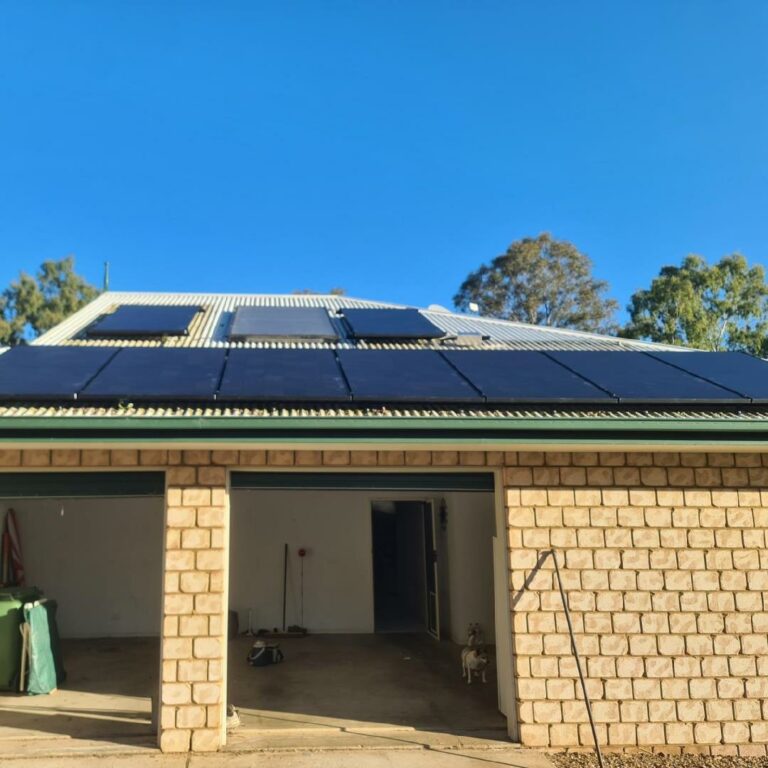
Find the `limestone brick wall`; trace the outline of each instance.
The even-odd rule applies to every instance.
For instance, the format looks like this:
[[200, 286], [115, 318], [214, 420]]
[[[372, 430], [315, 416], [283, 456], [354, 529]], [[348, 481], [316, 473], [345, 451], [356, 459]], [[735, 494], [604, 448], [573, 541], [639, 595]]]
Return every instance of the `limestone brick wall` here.
[[50, 450], [0, 450], [0, 471], [155, 468], [167, 472], [160, 741], [164, 751], [213, 750], [223, 744], [224, 725], [228, 536], [228, 469], [265, 467], [328, 468], [488, 468], [501, 470], [508, 528], [517, 714], [524, 746], [574, 749], [592, 744], [551, 559], [539, 556], [551, 548], [557, 549], [602, 744], [617, 748], [642, 748], [764, 755], [768, 738], [768, 454], [724, 453], [542, 453], [520, 452], [284, 450], [214, 451], [58, 449]]
[[[169, 465], [166, 474], [166, 515], [163, 614], [161, 657], [162, 678], [160, 720], [160, 746], [163, 751], [210, 751], [218, 749], [224, 739], [226, 689], [225, 674], [227, 604], [226, 600], [229, 502], [228, 497], [227, 468], [219, 463], [220, 457], [208, 451], [183, 451], [180, 465]], [[179, 455], [172, 451], [169, 459], [174, 462]]]
[[591, 453], [522, 453], [507, 456], [504, 476], [509, 532], [513, 625], [521, 741], [528, 746], [567, 747], [592, 743], [551, 559], [539, 562], [539, 552], [557, 549], [602, 745], [764, 756], [768, 738], [768, 455], [749, 454]]

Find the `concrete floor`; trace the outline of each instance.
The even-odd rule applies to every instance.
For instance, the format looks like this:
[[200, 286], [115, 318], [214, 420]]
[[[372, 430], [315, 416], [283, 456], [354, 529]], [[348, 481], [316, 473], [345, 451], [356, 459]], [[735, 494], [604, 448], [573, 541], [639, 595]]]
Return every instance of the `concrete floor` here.
[[505, 718], [498, 712], [495, 667], [491, 668], [487, 685], [479, 682], [469, 686], [461, 679], [460, 646], [446, 642], [438, 642], [426, 635], [375, 634], [367, 635], [321, 635], [279, 641], [286, 658], [282, 664], [252, 669], [245, 660], [253, 639], [241, 637], [230, 644], [229, 669], [229, 699], [239, 710], [242, 726], [230, 734], [228, 749], [236, 750], [286, 746], [299, 739], [303, 745], [316, 747], [381, 745], [384, 740], [394, 743], [439, 741], [456, 745], [479, 740], [507, 743]]
[[87, 743], [107, 743], [129, 747], [154, 746], [156, 739], [151, 727], [151, 699], [157, 689], [159, 658], [159, 640], [144, 638], [120, 638], [122, 639], [64, 640], [62, 646], [67, 679], [60, 689], [49, 695], [33, 696], [0, 692], [0, 756], [12, 753], [25, 743], [29, 749], [45, 749], [49, 742], [66, 739], [68, 747], [75, 748]]
[[[241, 637], [229, 644], [230, 700], [239, 710], [243, 726], [231, 733], [227, 748], [232, 759], [256, 752], [266, 755], [329, 752], [337, 755], [341, 766], [343, 754], [369, 750], [383, 760], [386, 753], [414, 755], [426, 749], [450, 752], [455, 758], [463, 751], [492, 751], [501, 763], [502, 751], [518, 762], [520, 754], [506, 739], [506, 722], [496, 709], [495, 669], [488, 677], [489, 683], [468, 685], [461, 680], [458, 645], [436, 642], [425, 635], [323, 635], [279, 641], [287, 659], [280, 665], [252, 669], [245, 660], [253, 639]], [[0, 695], [0, 756], [5, 767], [11, 758], [102, 755], [156, 755], [150, 697], [157, 691], [158, 641], [150, 639], [64, 641], [63, 649], [68, 678], [61, 690], [47, 696]]]

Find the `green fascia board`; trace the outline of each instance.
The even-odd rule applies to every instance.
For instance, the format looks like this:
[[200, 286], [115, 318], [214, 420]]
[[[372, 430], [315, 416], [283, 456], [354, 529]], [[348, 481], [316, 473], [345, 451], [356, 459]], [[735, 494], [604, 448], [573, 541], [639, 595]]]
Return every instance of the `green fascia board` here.
[[411, 443], [480, 444], [489, 445], [509, 443], [604, 443], [708, 444], [768, 442], [768, 420], [708, 418], [704, 414], [699, 418], [654, 417], [584, 418], [574, 417], [548, 418], [544, 414], [541, 418], [403, 417], [384, 418], [332, 417], [74, 417], [58, 416], [36, 417], [7, 417], [0, 419], [0, 442], [97, 442], [107, 440], [123, 442], [185, 442], [203, 438], [209, 443], [245, 442], [264, 443], [294, 441], [305, 443]]
[[146, 497], [150, 496], [163, 497], [165, 492], [165, 476], [163, 472], [52, 472], [0, 472], [0, 498], [5, 499], [30, 498], [48, 498], [115, 497], [135, 496]]
[[423, 473], [383, 472], [258, 472], [236, 471], [231, 474], [230, 482], [232, 490], [259, 489], [335, 490], [378, 490], [492, 492], [494, 488], [494, 475], [488, 472]]

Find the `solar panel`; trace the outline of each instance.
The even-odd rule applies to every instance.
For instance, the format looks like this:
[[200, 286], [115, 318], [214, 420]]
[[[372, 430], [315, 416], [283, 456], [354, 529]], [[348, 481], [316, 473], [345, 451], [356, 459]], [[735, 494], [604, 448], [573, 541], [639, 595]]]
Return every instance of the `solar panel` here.
[[651, 352], [651, 356], [715, 383], [758, 401], [768, 401], [768, 363], [756, 357], [740, 352]]
[[644, 402], [667, 403], [699, 401], [703, 403], [744, 402], [739, 396], [728, 390], [687, 373], [641, 352], [617, 351], [548, 351], [544, 354], [563, 364], [584, 378], [615, 395], [622, 402]]
[[94, 338], [106, 338], [157, 337], [169, 335], [187, 335], [189, 325], [200, 308], [196, 306], [146, 305], [121, 305], [112, 313], [103, 317], [85, 330], [86, 336]]
[[116, 353], [115, 349], [100, 347], [86, 347], [20, 346], [12, 349], [0, 356], [0, 398], [18, 400], [41, 400], [74, 399], [78, 393], [88, 382]]
[[441, 353], [491, 402], [515, 401], [522, 402], [615, 402], [615, 398], [539, 352], [527, 351], [484, 350], [480, 351], [445, 351]]
[[338, 355], [343, 370], [352, 391], [353, 401], [395, 402], [483, 402], [482, 396], [435, 351], [427, 350], [339, 350]]
[[226, 353], [224, 349], [130, 347], [121, 349], [110, 362], [81, 393], [80, 399], [105, 400], [212, 400], [218, 385]]
[[444, 331], [432, 323], [416, 309], [391, 309], [387, 308], [365, 309], [354, 308], [341, 310], [354, 338], [363, 339], [424, 339], [441, 338], [446, 335]]
[[350, 400], [350, 394], [334, 354], [331, 350], [305, 349], [232, 349], [229, 354], [217, 399], [222, 400], [337, 401]]
[[235, 312], [229, 335], [233, 339], [273, 339], [294, 338], [336, 340], [338, 336], [326, 309], [314, 307], [238, 307]]

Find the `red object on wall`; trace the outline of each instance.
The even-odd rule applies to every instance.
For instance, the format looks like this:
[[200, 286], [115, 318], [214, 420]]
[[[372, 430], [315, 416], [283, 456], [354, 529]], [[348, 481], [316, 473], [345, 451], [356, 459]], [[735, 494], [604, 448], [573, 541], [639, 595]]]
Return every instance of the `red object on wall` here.
[[304, 548], [300, 548], [298, 551], [298, 555], [303, 558], [304, 557], [306, 556], [307, 552], [308, 551]]

